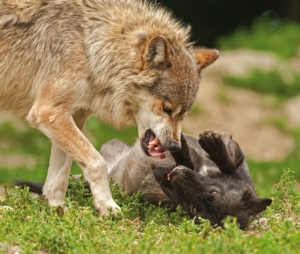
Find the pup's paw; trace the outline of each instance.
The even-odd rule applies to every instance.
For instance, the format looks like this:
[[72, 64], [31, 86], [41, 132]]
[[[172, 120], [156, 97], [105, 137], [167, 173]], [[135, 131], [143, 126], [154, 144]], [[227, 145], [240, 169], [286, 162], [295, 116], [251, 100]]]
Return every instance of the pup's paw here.
[[236, 166], [235, 160], [233, 155], [229, 149], [227, 149], [226, 145], [231, 138], [231, 134], [230, 133], [225, 131], [225, 132], [220, 133], [220, 134], [211, 130], [209, 130], [201, 133], [200, 133], [199, 137], [199, 141], [198, 141], [202, 148], [207, 152], [208, 156], [218, 167], [223, 173], [229, 174], [233, 172], [235, 170]]
[[220, 134], [211, 130], [207, 130], [199, 134], [199, 141], [198, 141], [201, 146], [208, 154], [211, 159], [221, 157], [225, 155], [226, 157], [227, 155], [227, 153], [225, 144]]

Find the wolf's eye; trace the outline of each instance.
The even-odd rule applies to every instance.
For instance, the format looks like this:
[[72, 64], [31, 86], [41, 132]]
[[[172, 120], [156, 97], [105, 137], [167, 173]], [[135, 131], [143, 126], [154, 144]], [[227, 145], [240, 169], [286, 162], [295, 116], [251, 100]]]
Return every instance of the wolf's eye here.
[[217, 191], [211, 191], [210, 194], [214, 196], [215, 195], [217, 194]]
[[167, 114], [171, 115], [172, 113], [172, 109], [164, 104], [163, 105], [163, 109]]

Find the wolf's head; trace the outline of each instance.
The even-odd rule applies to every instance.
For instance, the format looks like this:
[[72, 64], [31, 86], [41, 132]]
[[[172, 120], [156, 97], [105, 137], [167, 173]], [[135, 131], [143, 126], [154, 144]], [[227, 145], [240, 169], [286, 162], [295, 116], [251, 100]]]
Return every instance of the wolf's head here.
[[182, 122], [184, 118], [190, 111], [197, 94], [199, 86], [200, 73], [202, 69], [214, 62], [218, 58], [219, 54], [218, 50], [208, 49], [196, 49], [184, 47], [175, 47], [164, 37], [159, 35], [149, 40], [145, 45], [142, 57], [142, 70], [139, 75], [139, 89], [136, 95], [138, 108], [136, 116], [135, 116], [139, 131], [139, 136], [143, 150], [147, 155], [166, 157], [163, 153], [166, 149], [174, 152], [181, 149], [180, 139]]

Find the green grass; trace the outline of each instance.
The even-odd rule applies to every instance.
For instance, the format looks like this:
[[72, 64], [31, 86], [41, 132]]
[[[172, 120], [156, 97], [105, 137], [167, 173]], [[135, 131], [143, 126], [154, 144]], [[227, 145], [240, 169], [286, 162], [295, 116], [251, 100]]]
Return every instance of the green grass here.
[[221, 81], [226, 85], [234, 87], [248, 89], [257, 92], [261, 94], [269, 94], [277, 96], [281, 101], [292, 97], [300, 94], [300, 75], [297, 73], [291, 72], [289, 76], [289, 82], [285, 81], [280, 72], [276, 70], [272, 70], [268, 72], [263, 71], [258, 69], [254, 69], [245, 76], [224, 76]]
[[[238, 229], [234, 218], [227, 218], [225, 222], [225, 229], [211, 227], [206, 220], [200, 225], [195, 225], [192, 220], [186, 218], [179, 206], [176, 210], [170, 207], [157, 207], [152, 205], [140, 203], [138, 194], [130, 196], [120, 190], [117, 185], [112, 183], [111, 186], [114, 198], [121, 206], [123, 213], [118, 215], [112, 215], [105, 217], [98, 216], [93, 208], [91, 196], [83, 187], [83, 181], [71, 181], [71, 188], [67, 193], [66, 204], [68, 210], [64, 211], [60, 208], [49, 207], [45, 202], [31, 197], [26, 189], [15, 188], [12, 192], [6, 194], [6, 199], [0, 203], [0, 242], [9, 245], [20, 246], [22, 253], [37, 253], [41, 250], [48, 251], [52, 253], [300, 253], [299, 241], [300, 225], [300, 195], [294, 188], [293, 174], [291, 170], [285, 170], [273, 193], [273, 203], [262, 216], [267, 220], [267, 225], [252, 225], [248, 231], [244, 232]], [[7, 249], [0, 247], [0, 253], [5, 253]]]
[[203, 113], [203, 107], [202, 109], [198, 102], [195, 102], [193, 105], [193, 106], [190, 112], [191, 115], [198, 115], [202, 113]]
[[260, 18], [254, 21], [250, 29], [245, 27], [241, 27], [237, 29], [231, 34], [217, 39], [216, 43], [219, 48], [224, 50], [228, 49], [247, 48], [255, 50], [273, 52], [278, 56], [283, 59], [289, 59], [294, 56], [298, 54], [299, 47], [300, 43], [300, 24], [286, 21], [277, 20], [273, 20], [269, 18]]

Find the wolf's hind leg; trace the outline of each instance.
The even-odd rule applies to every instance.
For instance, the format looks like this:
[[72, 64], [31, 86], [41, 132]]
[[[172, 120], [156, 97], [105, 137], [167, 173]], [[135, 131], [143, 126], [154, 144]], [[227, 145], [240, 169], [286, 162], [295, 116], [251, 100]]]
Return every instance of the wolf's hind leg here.
[[244, 156], [240, 148], [237, 143], [233, 140], [230, 132], [226, 131], [219, 133], [210, 130], [200, 133], [199, 138], [199, 143], [204, 150], [208, 153], [209, 157], [218, 167], [223, 173], [230, 174], [234, 172], [238, 166], [239, 162], [243, 160]]
[[[50, 205], [56, 206], [60, 206], [64, 204], [64, 199], [68, 184], [72, 162], [72, 158], [58, 146], [54, 143], [52, 143], [50, 162], [49, 166], [46, 180], [43, 189], [43, 195]], [[88, 117], [90, 113], [82, 111], [77, 111], [73, 116], [74, 121], [76, 124], [79, 130], [82, 130]]]
[[45, 184], [43, 188], [43, 197], [47, 200], [50, 205], [55, 206], [62, 206], [64, 203], [64, 199], [68, 184], [69, 177], [70, 173], [70, 169], [72, 164], [72, 158], [68, 155], [59, 147], [54, 143], [52, 143], [50, 162], [46, 179]]

